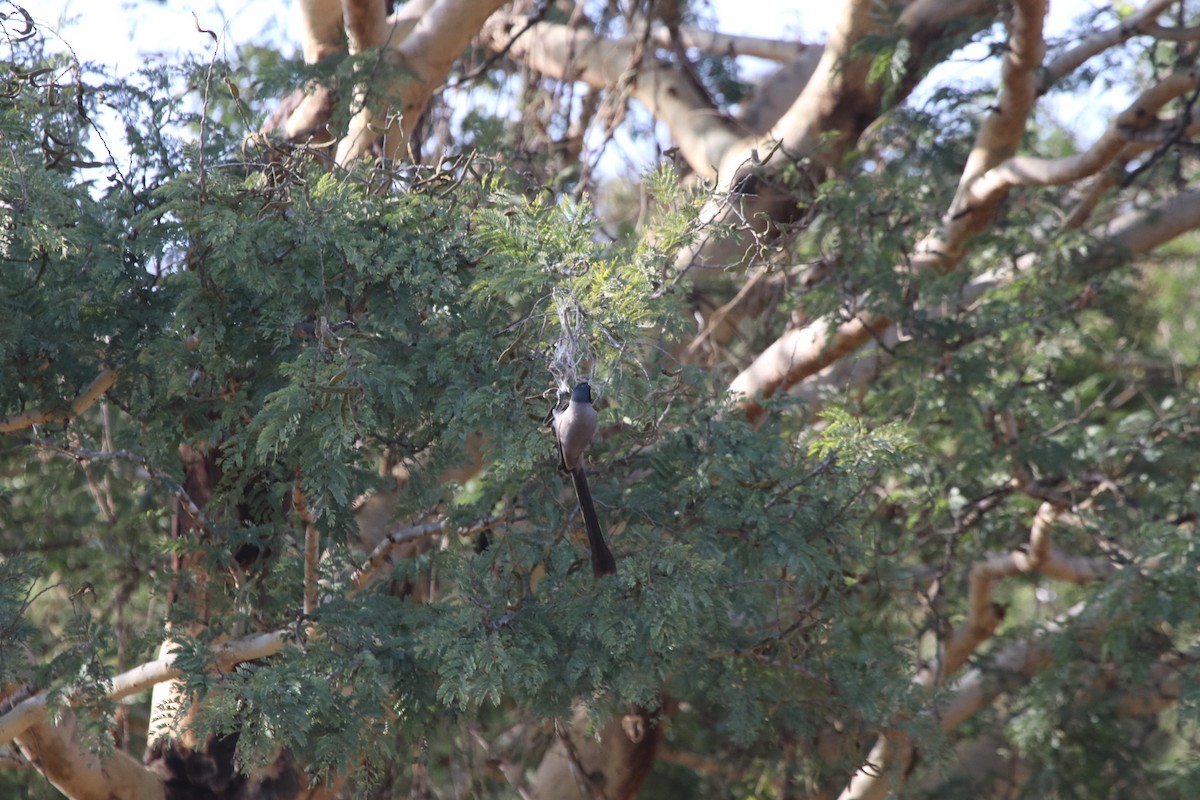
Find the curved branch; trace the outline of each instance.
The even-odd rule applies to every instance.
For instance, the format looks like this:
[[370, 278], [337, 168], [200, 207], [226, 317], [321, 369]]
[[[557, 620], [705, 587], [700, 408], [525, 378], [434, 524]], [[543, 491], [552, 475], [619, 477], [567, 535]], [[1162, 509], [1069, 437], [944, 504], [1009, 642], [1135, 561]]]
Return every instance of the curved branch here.
[[407, 74], [387, 86], [373, 85], [369, 92], [361, 92], [363, 107], [353, 118], [345, 136], [338, 143], [335, 159], [338, 165], [346, 166], [358, 158], [370, 155], [378, 138], [382, 136], [384, 157], [400, 161], [410, 155], [410, 140], [420, 118], [435, 93], [445, 80], [452, 65], [493, 12], [502, 6], [506, 0], [434, 0], [404, 37], [396, 36], [407, 29], [407, 21], [394, 20], [393, 28], [387, 31], [387, 55], [395, 64], [407, 68]]
[[302, 0], [298, 3], [303, 37], [302, 45], [306, 63], [313, 64], [329, 56], [345, 49], [345, 43], [342, 16], [341, 0]]
[[1072, 72], [1092, 57], [1137, 35], [1152, 34], [1157, 30], [1153, 21], [1179, 0], [1149, 0], [1142, 9], [1123, 20], [1120, 25], [1106, 30], [1097, 32], [1086, 38], [1076, 46], [1052, 59], [1043, 72], [1039, 85], [1039, 93], [1044, 93], [1056, 82]]
[[47, 407], [25, 412], [0, 419], [0, 433], [8, 433], [41, 424], [53, 422], [66, 423], [77, 417], [99, 400], [117, 382], [118, 372], [112, 369], [105, 369], [67, 406]]
[[1042, 63], [1045, 53], [1043, 26], [1048, 4], [1043, 0], [1025, 0], [1014, 4], [1014, 12], [1009, 28], [1008, 48], [1001, 61], [1000, 89], [995, 108], [985, 119], [966, 162], [950, 212], [952, 217], [966, 212], [971, 205], [970, 191], [974, 182], [1015, 153], [1025, 132], [1029, 115], [1038, 96], [1036, 73]]
[[355, 54], [363, 52], [368, 49], [382, 46], [386, 42], [389, 31], [387, 24], [387, 11], [384, 0], [343, 0], [343, 16], [350, 53]]
[[[1041, 32], [1046, 10], [1046, 0], [1026, 0], [1015, 5], [1010, 28], [1010, 46], [1002, 61], [1000, 98], [997, 109], [985, 120], [961, 176], [959, 188], [941, 227], [918, 244], [911, 263], [915, 271], [931, 270], [945, 272], [954, 268], [965, 254], [965, 241], [988, 226], [994, 208], [1003, 197], [1003, 192], [992, 193], [979, 202], [969, 192], [979, 177], [1011, 156], [1017, 148], [1036, 97], [1034, 75], [1046, 50]], [[881, 315], [844, 320], [824, 318], [785, 333], [754, 360], [732, 383], [729, 389], [752, 419], [764, 412], [756, 396], [769, 396], [782, 387], [786, 388], [817, 372], [885, 331], [893, 321]], [[852, 25], [855, 19], [850, 14], [844, 24]]]
[[[871, 79], [874, 54], [862, 46], [866, 38], [896, 32], [896, 24], [880, 13], [880, 5], [866, 0], [847, 0], [814, 71], [793, 103], [776, 119], [764, 136], [747, 138], [740, 146], [730, 148], [720, 164], [713, 198], [701, 212], [701, 224], [717, 231], [739, 230], [738, 237], [707, 235], [680, 251], [673, 266], [681, 272], [695, 266], [723, 267], [742, 263], [749, 248], [747, 238], [774, 233], [781, 226], [799, 218], [803, 208], [795, 190], [806, 182], [818, 186], [829, 171], [837, 171], [846, 153], [885, 109], [905, 100], [948, 36], [962, 36], [983, 25], [985, 19], [972, 16], [993, 3], [983, 0], [913, 4], [901, 15], [899, 29], [909, 51], [901, 76], [895, 83]], [[778, 177], [798, 167], [801, 177], [783, 181]], [[776, 157], [760, 161], [760, 156], [779, 151]]]
[[516, 14], [496, 19], [486, 33], [487, 43], [493, 51], [506, 53], [533, 69], [560, 80], [578, 80], [598, 89], [613, 88], [627, 81], [633, 95], [657, 119], [666, 125], [688, 164], [702, 176], [712, 178], [726, 153], [742, 140], [734, 122], [717, 110], [711, 102], [681, 70], [642, 53], [639, 42], [629, 38], [619, 40], [600, 37], [589, 31], [559, 24], [540, 22], [526, 29], [525, 20]]
[[73, 800], [154, 800], [167, 797], [167, 786], [161, 777], [122, 751], [113, 749], [106, 752], [96, 752], [82, 742], [80, 726], [75, 714], [68, 709], [60, 712], [55, 723], [51, 723], [43, 716], [36, 719], [15, 737], [22, 752], [38, 769], [49, 782]]
[[755, 135], [761, 137], [776, 124], [810, 82], [823, 55], [823, 47], [812, 47], [758, 81], [742, 104], [738, 119], [742, 126]]
[[[770, 39], [750, 36], [725, 34], [717, 31], [708, 31], [692, 26], [684, 25], [679, 28], [680, 43], [685, 47], [698, 50], [709, 55], [729, 57], [747, 56], [780, 62], [790, 61], [814, 47], [797, 41], [784, 39]], [[668, 48], [673, 46], [670, 30], [666, 26], [656, 25], [651, 32], [651, 38], [660, 47]]]
[[[1106, 243], [1110, 249], [1135, 254], [1148, 252], [1183, 234], [1200, 227], [1200, 189], [1181, 193], [1151, 208], [1132, 211], [1118, 217], [1108, 225]], [[1111, 259], [1097, 258], [1088, 266], [1087, 273], [1094, 274], [1112, 267]]]
[[[768, 397], [782, 388], [786, 389], [819, 372], [856, 348], [887, 329], [891, 321], [881, 315], [868, 319], [858, 319], [845, 323], [823, 318], [785, 333], [758, 356], [731, 384], [730, 393], [739, 398], [742, 410], [754, 420], [765, 412], [757, 396]], [[1085, 277], [1111, 270], [1122, 263], [1125, 256], [1146, 253], [1179, 236], [1200, 226], [1200, 189], [1176, 195], [1151, 208], [1129, 212], [1112, 222], [1101, 242], [1101, 247], [1076, 264]], [[932, 263], [945, 263], [942, 256], [934, 250], [925, 260], [913, 259], [914, 264], [928, 269]]]
[[1068, 183], [1095, 174], [1115, 160], [1138, 132], [1156, 130], [1158, 121], [1157, 112], [1166, 103], [1200, 86], [1200, 68], [1194, 68], [1167, 76], [1143, 92], [1129, 107], [1114, 118], [1100, 138], [1086, 151], [1067, 157], [1049, 159], [1027, 156], [1015, 156], [1000, 164], [979, 179], [970, 189], [968, 201], [973, 204], [987, 202], [991, 196], [1019, 185], [1047, 185]]
[[[143, 691], [160, 683], [181, 677], [183, 672], [173, 665], [176, 657], [173, 653], [153, 661], [145, 663], [114, 677], [106, 694], [108, 699], [115, 701]], [[274, 655], [292, 635], [292, 631], [275, 631], [258, 634], [211, 648], [217, 667], [227, 671], [242, 662]], [[42, 691], [17, 703], [9, 711], [0, 716], [0, 743], [8, 742], [43, 718], [47, 709], [50, 693]]]
[[[1042, 503], [1031, 524], [1027, 549], [1018, 549], [977, 562], [969, 572], [969, 595], [967, 617], [950, 635], [937, 657], [918, 672], [914, 682], [927, 689], [943, 685], [947, 678], [959, 671], [982, 644], [992, 637], [1003, 619], [1002, 608], [993, 601], [993, 587], [1000, 578], [1035, 572], [1081, 584], [1113, 574], [1119, 567], [1106, 559], [1082, 559], [1066, 557], [1053, 550], [1050, 543], [1050, 527], [1064, 512], [1050, 503]], [[896, 766], [903, 766], [902, 774], [907, 775], [915, 752], [913, 744], [900, 729], [882, 733], [868, 755], [867, 766], [858, 770], [838, 800], [881, 800], [896, 785]], [[982, 707], [989, 696], [981, 675], [969, 675], [960, 686], [960, 700], [942, 712], [941, 724], [944, 730], [951, 730]], [[1038, 670], [1048, 662], [1049, 655], [1031, 641], [1009, 647], [997, 660], [1021, 674]]]
[[[1158, 119], [1156, 114], [1163, 105], [1200, 85], [1200, 71], [1195, 68], [1168, 76], [1141, 94], [1125, 111], [1118, 115], [1092, 147], [1081, 153], [1057, 159], [1014, 156], [987, 173], [971, 187], [971, 203], [977, 205], [990, 203], [1018, 185], [1046, 185], [1072, 182], [1100, 172], [1116, 164], [1124, 164], [1156, 145], [1164, 136], [1181, 134], [1188, 137], [1200, 134], [1200, 122], [1181, 128], [1183, 121]], [[1139, 220], [1137, 235], [1112, 228], [1106, 233], [1108, 249], [1144, 253], [1187, 230], [1191, 219], [1189, 194], [1185, 194], [1144, 216], [1141, 210], [1123, 218], [1128, 222]], [[882, 350], [848, 365], [832, 360], [800, 391], [814, 408], [833, 387], [862, 389], [888, 356]], [[968, 283], [960, 295], [959, 307], [966, 307], [985, 291], [1034, 265], [1035, 256], [1029, 253], [1017, 261], [1016, 267], [993, 270]], [[1111, 169], [1094, 184], [1064, 222], [1064, 228], [1079, 227], [1107, 190], [1119, 181]], [[893, 324], [874, 336], [888, 351], [901, 339]], [[1144, 227], [1153, 221], [1153, 229]]]

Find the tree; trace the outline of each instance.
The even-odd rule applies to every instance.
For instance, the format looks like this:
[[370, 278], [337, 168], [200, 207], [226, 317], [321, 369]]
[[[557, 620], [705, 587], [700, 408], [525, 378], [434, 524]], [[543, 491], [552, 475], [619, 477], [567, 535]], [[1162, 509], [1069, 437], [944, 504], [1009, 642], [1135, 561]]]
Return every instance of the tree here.
[[[1178, 0], [1091, 11], [1060, 39], [1047, 35], [1045, 1], [847, 2], [824, 44], [720, 35], [697, 4], [307, 0], [302, 65], [268, 48], [111, 79], [45, 49], [42, 29], [16, 4], [2, 18], [12, 68], [2, 108], [0, 386], [3, 486], [0, 577], [0, 730], [9, 792], [74, 798], [512, 796], [535, 797], [1194, 797], [1197, 463], [1195, 257], [1200, 195], [1190, 187], [1199, 85], [1194, 11]], [[601, 419], [587, 470], [619, 571], [593, 580], [575, 498], [543, 421], [565, 388], [591, 378]], [[1091, 142], [1055, 119], [1056, 101], [1100, 80], [1131, 98]], [[617, 134], [673, 143], [645, 176], [604, 176], [597, 157]], [[933, 68], [988, 51], [986, 80], [965, 86]], [[751, 86], [738, 73], [743, 53], [778, 62]], [[128, 159], [99, 121], [106, 108], [120, 117]]]

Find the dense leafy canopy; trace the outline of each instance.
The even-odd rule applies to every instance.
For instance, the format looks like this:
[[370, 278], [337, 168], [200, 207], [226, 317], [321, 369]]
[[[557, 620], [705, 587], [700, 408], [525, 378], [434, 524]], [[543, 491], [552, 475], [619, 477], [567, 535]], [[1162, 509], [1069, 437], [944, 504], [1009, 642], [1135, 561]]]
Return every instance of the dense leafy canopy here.
[[[476, 110], [466, 147], [429, 165], [361, 163], [340, 171], [303, 149], [246, 134], [282, 87], [315, 74], [258, 54], [243, 64], [170, 65], [101, 85], [43, 50], [37, 36], [8, 38], [12, 69], [0, 108], [0, 412], [0, 676], [14, 701], [24, 686], [51, 690], [51, 706], [74, 705], [100, 750], [145, 742], [145, 694], [117, 703], [104, 696], [110, 677], [156, 656], [166, 622], [174, 633], [196, 734], [238, 732], [238, 763], [253, 771], [287, 749], [315, 781], [350, 771], [360, 786], [405, 794], [416, 762], [432, 786], [453, 786], [465, 768], [472, 796], [511, 796], [513, 786], [480, 763], [531, 760], [582, 702], [596, 728], [632, 707], [649, 711], [668, 739], [645, 796], [793, 797], [779, 786], [838, 786], [861, 762], [875, 730], [899, 730], [921, 743], [923, 778], [906, 789], [915, 796], [966, 797], [978, 775], [959, 769], [940, 719], [957, 689], [938, 680], [933, 699], [913, 677], [970, 613], [972, 565], [1023, 546], [1039, 508], [1055, 507], [1054, 549], [1088, 559], [1102, 581], [1056, 581], [1036, 573], [995, 585], [996, 633], [975, 660], [1006, 701], [984, 708], [957, 735], [1010, 741], [1024, 759], [1023, 797], [1188, 797], [1197, 794], [1192, 644], [1200, 602], [1194, 534], [1200, 428], [1193, 307], [1174, 299], [1195, 285], [1194, 242], [1185, 238], [1136, 271], [1093, 233], [1061, 227], [1056, 190], [1014, 197], [954, 273], [905, 269], [914, 238], [943, 214], [970, 142], [958, 128], [980, 97], [948, 91], [922, 109], [899, 109], [857, 143], [858, 168], [798, 190], [815, 213], [788, 243], [790, 261], [815, 269], [776, 303], [795, 318], [883, 316], [898, 322], [899, 340], [879, 342], [889, 363], [870, 384], [828, 383], [820, 393], [771, 398], [766, 422], [752, 424], [725, 391], [736, 368], [685, 359], [698, 295], [738, 290], [718, 277], [680, 281], [670, 259], [696, 237], [697, 195], [666, 166], [642, 178], [652, 211], [642, 228], [608, 236], [568, 170], [542, 179], [503, 163], [509, 123]], [[562, 376], [593, 378], [603, 427], [589, 455], [592, 485], [621, 566], [616, 578], [592, 581], [571, 495], [544, 423]], [[359, 518], [370, 493], [391, 497], [384, 534], [442, 520], [364, 589], [356, 579], [374, 545]], [[215, 671], [212, 645], [261, 631], [285, 632], [278, 654]], [[321, 536], [320, 605], [304, 615], [306, 527], [302, 501]], [[1192, 168], [1184, 151], [1165, 155], [1136, 176], [1148, 194]], [[1127, 699], [1162, 683], [1161, 664], [1174, 671], [1172, 705], [1131, 715]], [[732, 365], [774, 339], [783, 323], [765, 316], [730, 347]], [[120, 111], [130, 156], [110, 158], [97, 123], [103, 107]], [[0, 772], [5, 791], [54, 796], [36, 774]], [[1017, 644], [1040, 648], [1038, 667], [1005, 668], [993, 660]], [[732, 99], [741, 89], [715, 58], [702, 76]], [[1013, 270], [965, 303], [969, 280], [992, 270]], [[99, 403], [70, 407], [110, 371], [116, 377]], [[211, 486], [196, 486], [188, 453], [215, 464]]]

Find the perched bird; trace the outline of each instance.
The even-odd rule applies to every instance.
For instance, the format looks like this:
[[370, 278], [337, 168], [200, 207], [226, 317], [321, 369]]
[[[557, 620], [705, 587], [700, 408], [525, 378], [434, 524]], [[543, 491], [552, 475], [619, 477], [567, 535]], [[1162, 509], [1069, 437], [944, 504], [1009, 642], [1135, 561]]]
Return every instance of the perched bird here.
[[586, 382], [580, 382], [575, 386], [566, 409], [554, 411], [552, 426], [559, 446], [562, 467], [570, 472], [587, 532], [591, 551], [593, 573], [596, 578], [616, 573], [616, 562], [605, 540], [592, 499], [583, 464], [583, 454], [592, 441], [597, 427], [598, 415], [593, 405], [590, 385]]

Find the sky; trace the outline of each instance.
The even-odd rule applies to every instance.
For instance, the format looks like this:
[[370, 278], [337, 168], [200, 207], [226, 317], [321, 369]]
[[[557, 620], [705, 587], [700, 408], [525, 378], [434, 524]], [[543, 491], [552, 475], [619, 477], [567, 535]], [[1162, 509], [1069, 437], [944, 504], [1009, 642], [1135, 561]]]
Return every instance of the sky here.
[[[265, 32], [282, 33], [284, 41], [299, 43], [299, 28], [294, 3], [283, 0], [168, 0], [163, 4], [145, 0], [44, 0], [26, 5], [37, 20], [54, 25], [58, 19], [76, 17], [79, 23], [65, 29], [65, 37], [81, 59], [112, 64], [123, 70], [134, 70], [147, 55], [189, 51], [204, 52], [210, 37], [197, 31], [192, 16], [193, 12], [203, 27], [219, 32], [225, 29], [231, 43], [245, 43]], [[796, 30], [811, 38], [823, 35], [832, 16], [829, 9], [837, 4], [804, 2], [805, 12], [801, 15], [794, 0], [759, 0], [759, 12], [745, 15], [745, 0], [710, 0], [723, 29], [733, 33], [776, 37]], [[99, 28], [101, 36], [92, 35]]]
[[[61, 30], [56, 47], [70, 47], [80, 60], [113, 65], [118, 73], [129, 73], [158, 56], [172, 61], [186, 52], [210, 56], [211, 36], [198, 30], [196, 25], [220, 34], [227, 56], [232, 56], [239, 45], [271, 38], [284, 43], [284, 48], [299, 48], [299, 25], [295, 2], [280, 0], [172, 0], [162, 3], [149, 0], [25, 0], [25, 6], [42, 26]], [[747, 0], [708, 0], [722, 32], [776, 38], [795, 35], [806, 41], [822, 41], [841, 7], [839, 2], [804, 0], [755, 0], [754, 13], [747, 13]], [[1076, 97], [1057, 100], [1054, 112], [1060, 119], [1069, 120], [1084, 144], [1102, 132], [1112, 111], [1124, 105], [1125, 98], [1096, 89]], [[969, 52], [964, 59], [942, 66], [925, 83], [931, 85], [946, 79], [995, 81], [997, 70], [995, 62], [973, 63]], [[1108, 5], [1100, 0], [1053, 0], [1046, 34], [1050, 36], [1065, 29], [1070, 21], [1089, 8]], [[764, 69], [768, 66], [751, 60], [743, 69]]]
[[[66, 29], [66, 37], [81, 58], [112, 64], [126, 71], [137, 67], [147, 55], [186, 51], [203, 52], [210, 37], [197, 31], [192, 18], [193, 12], [203, 27], [220, 32], [224, 28], [233, 44], [247, 42], [265, 32], [282, 33], [284, 41], [297, 42], [299, 28], [293, 3], [284, 0], [168, 0], [164, 3], [142, 0], [26, 0], [25, 5], [39, 21], [54, 24], [61, 18], [77, 18], [80, 24]], [[746, 13], [747, 0], [708, 0], [723, 32], [777, 38], [796, 33], [809, 40], [822, 39], [842, 5], [837, 2], [815, 2], [811, 0], [754, 0], [754, 13]], [[1087, 8], [1108, 5], [1100, 0], [1056, 0], [1050, 3], [1049, 31], [1062, 30], [1068, 21]]]

